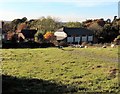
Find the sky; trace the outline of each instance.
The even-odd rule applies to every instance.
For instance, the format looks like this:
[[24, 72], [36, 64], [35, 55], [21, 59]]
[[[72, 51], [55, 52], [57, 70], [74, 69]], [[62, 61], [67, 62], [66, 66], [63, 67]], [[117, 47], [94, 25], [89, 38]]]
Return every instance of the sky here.
[[108, 18], [113, 19], [115, 15], [118, 16], [118, 4], [119, 0], [84, 0], [0, 0], [0, 20], [11, 21], [15, 19], [20, 18], [26, 17], [29, 19], [27, 20], [33, 19], [37, 19], [43, 16], [48, 17], [46, 16], [50, 16], [54, 18], [59, 21], [65, 22], [70, 21], [84, 21], [87, 19], [97, 19], [101, 18], [108, 19]]

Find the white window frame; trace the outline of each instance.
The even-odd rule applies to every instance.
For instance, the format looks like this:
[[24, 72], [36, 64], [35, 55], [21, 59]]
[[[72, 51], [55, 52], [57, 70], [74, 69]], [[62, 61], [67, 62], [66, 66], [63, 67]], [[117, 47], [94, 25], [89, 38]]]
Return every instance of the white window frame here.
[[93, 41], [93, 35], [89, 35], [88, 37], [88, 41]]
[[80, 42], [81, 38], [80, 35], [79, 37], [75, 37], [75, 42]]
[[67, 42], [72, 43], [73, 41], [73, 37], [67, 37]]
[[82, 36], [82, 40], [80, 41], [84, 42], [87, 42], [87, 34], [86, 36]]

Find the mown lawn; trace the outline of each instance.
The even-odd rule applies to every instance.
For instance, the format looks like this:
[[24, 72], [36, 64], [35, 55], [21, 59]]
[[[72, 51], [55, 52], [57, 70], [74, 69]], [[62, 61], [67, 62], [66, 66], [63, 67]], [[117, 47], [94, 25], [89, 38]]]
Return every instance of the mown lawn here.
[[114, 93], [118, 92], [119, 85], [118, 80], [118, 48], [66, 48], [62, 49], [54, 48], [40, 48], [36, 49], [3, 49], [2, 52], [2, 65], [3, 85], [3, 92], [21, 92], [25, 94], [29, 94], [34, 93], [40, 94], [40, 92], [45, 92], [49, 93], [53, 92], [57, 94], [56, 92], [62, 93], [79, 92], [105, 92], [110, 93], [108, 92]]

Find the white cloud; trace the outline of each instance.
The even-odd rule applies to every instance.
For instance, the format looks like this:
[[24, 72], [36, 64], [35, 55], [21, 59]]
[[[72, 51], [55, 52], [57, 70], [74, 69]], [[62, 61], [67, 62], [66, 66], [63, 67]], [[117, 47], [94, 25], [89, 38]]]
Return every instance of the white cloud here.
[[25, 15], [25, 13], [21, 13], [16, 11], [10, 10], [4, 10], [6, 11], [0, 10], [0, 15], [1, 13], [0, 17], [0, 21], [1, 20], [11, 21], [18, 18], [23, 18], [23, 16], [28, 18], [28, 20], [32, 19], [36, 19], [41, 17], [44, 16], [45, 17], [50, 16], [58, 20], [59, 21], [64, 21], [62, 22], [71, 21], [81, 21], [85, 20], [85, 18], [81, 18], [78, 16], [71, 14], [69, 16], [66, 14], [67, 15], [63, 14], [65, 15], [50, 14], [45, 14], [44, 12], [44, 15], [42, 15], [35, 13], [37, 15], [32, 14], [28, 15], [30, 14]]
[[5, 11], [1, 10], [0, 11], [1, 16], [0, 14], [0, 20], [2, 20], [11, 21], [15, 19], [20, 18], [26, 17], [30, 19], [31, 18], [35, 18], [33, 14], [27, 15], [24, 13], [18, 11], [8, 10], [3, 10]]
[[[28, 15], [30, 14], [26, 15], [23, 13], [22, 13], [15, 11], [9, 11], [7, 12], [1, 12], [3, 13], [0, 12], [2, 15], [0, 15], [0, 20], [12, 21], [13, 20], [19, 18], [27, 17], [29, 19], [27, 20], [33, 19], [37, 19], [43, 16], [47, 17], [46, 16], [46, 15], [49, 16], [50, 16], [58, 20], [59, 21], [65, 22], [70, 21], [80, 21], [81, 22], [86, 20], [87, 19], [99, 19], [102, 17], [91, 16], [92, 17], [86, 16], [81, 16], [77, 15], [79, 16], [73, 15], [72, 14], [68, 16], [69, 15], [50, 15], [52, 14], [48, 15], [46, 14], [42, 15], [38, 15], [40, 14], [36, 15], [32, 14]], [[113, 19], [113, 16], [107, 17], [109, 16], [105, 17], [106, 16], [103, 17], [106, 21], [107, 18]]]
[[16, 0], [18, 1], [14, 0], [0, 0], [0, 2], [119, 2], [119, 0]]
[[75, 3], [76, 2], [77, 3], [84, 2], [88, 3], [87, 2], [89, 3], [90, 2], [97, 2], [95, 3], [100, 2], [98, 3], [103, 2], [119, 2], [119, 0], [0, 0], [0, 2], [67, 2], [67, 3], [71, 2]]
[[[68, 21], [73, 22], [71, 21], [76, 22], [78, 22], [76, 21], [80, 22], [90, 19], [98, 19], [103, 18], [105, 20], [109, 19], [108, 18], [112, 20], [113, 18], [113, 16], [103, 16], [105, 17], [99, 16], [88, 16], [90, 15], [82, 16], [77, 15], [73, 14], [75, 15], [71, 14], [69, 15], [65, 14], [67, 15], [63, 14], [65, 15], [48, 15], [59, 20], [59, 21], [66, 22], [70, 22]], [[46, 17], [46, 16], [45, 15], [45, 17]]]

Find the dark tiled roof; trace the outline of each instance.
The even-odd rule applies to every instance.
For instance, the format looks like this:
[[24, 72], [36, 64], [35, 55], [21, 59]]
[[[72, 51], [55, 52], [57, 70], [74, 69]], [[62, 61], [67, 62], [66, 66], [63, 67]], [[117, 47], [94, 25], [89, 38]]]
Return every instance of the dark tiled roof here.
[[20, 32], [26, 37], [24, 38], [34, 38], [34, 36], [37, 31], [38, 30], [35, 30], [31, 29], [33, 30], [24, 29]]
[[68, 35], [75, 35], [73, 34], [78, 35], [93, 35], [94, 33], [94, 32], [85, 28], [70, 28], [64, 27], [63, 31]]

